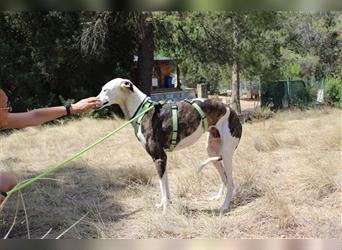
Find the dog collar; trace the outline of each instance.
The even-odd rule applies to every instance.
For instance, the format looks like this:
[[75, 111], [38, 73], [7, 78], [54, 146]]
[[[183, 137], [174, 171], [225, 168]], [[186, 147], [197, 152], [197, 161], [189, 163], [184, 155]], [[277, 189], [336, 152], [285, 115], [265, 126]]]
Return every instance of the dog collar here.
[[138, 107], [133, 115], [130, 119], [133, 119], [138, 113], [145, 102], [147, 100], [148, 96], [147, 95]]

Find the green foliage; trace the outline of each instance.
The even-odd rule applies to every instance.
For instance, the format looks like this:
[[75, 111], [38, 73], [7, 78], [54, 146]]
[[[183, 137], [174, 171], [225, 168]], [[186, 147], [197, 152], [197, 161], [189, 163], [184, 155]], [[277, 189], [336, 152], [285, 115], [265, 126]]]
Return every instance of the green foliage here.
[[158, 12], [158, 19], [163, 35], [159, 36], [157, 44], [158, 52], [163, 54], [180, 58], [184, 82], [194, 83], [200, 79], [206, 79], [216, 85], [216, 88], [228, 88], [231, 81], [231, 63], [234, 55], [231, 18], [236, 14], [239, 18], [240, 47], [238, 55], [240, 63], [241, 79], [249, 80], [258, 79], [265, 81], [285, 79], [302, 79], [306, 81], [312, 78], [321, 79], [332, 73], [336, 73], [340, 70], [339, 59], [341, 52], [339, 31], [341, 27], [339, 13], [333, 12], [243, 12], [213, 11], [215, 12]]
[[[296, 12], [286, 13], [286, 18], [283, 19], [282, 29], [285, 35], [284, 43], [282, 46], [285, 52], [282, 53], [282, 64], [294, 63], [299, 64], [301, 68], [299, 74], [303, 79], [309, 79], [313, 76], [317, 79], [321, 79], [333, 73], [337, 72], [339, 65], [339, 57], [341, 53], [341, 46], [338, 45], [341, 43], [341, 36], [338, 35], [341, 25], [340, 16], [338, 12], [326, 12], [322, 11], [318, 13], [312, 12]], [[287, 73], [286, 69], [283, 75]]]
[[[339, 58], [341, 54], [341, 17], [339, 12], [246, 12], [221, 11], [203, 12], [193, 11], [191, 12], [152, 12], [147, 21], [153, 24], [156, 49], [155, 53], [179, 59], [182, 81], [190, 87], [201, 81], [208, 82], [212, 93], [222, 92], [231, 87], [232, 69], [233, 58], [238, 59], [240, 67], [240, 78], [247, 82], [285, 80], [302, 79], [306, 81], [310, 79], [321, 80], [330, 75], [340, 75], [341, 65]], [[118, 76], [132, 78], [133, 58], [137, 51], [142, 34], [138, 17], [144, 12], [117, 12], [113, 11], [93, 12], [63, 12], [59, 11], [39, 12], [17, 12], [0, 12], [0, 83], [8, 94], [15, 111], [22, 111], [43, 106], [59, 105], [64, 102], [59, 97], [76, 100], [90, 96], [97, 95], [102, 85], [109, 80]], [[327, 87], [327, 96], [329, 103], [337, 103], [341, 101], [340, 83], [336, 77], [328, 80]], [[239, 40], [238, 47], [234, 49], [233, 28], [233, 16], [237, 21]], [[105, 111], [94, 112], [99, 115]]]
[[306, 86], [307, 88], [307, 92], [308, 102], [311, 103], [315, 102], [317, 98], [317, 94], [319, 90], [319, 87], [316, 85], [308, 85]]
[[213, 63], [203, 64], [193, 64], [191, 60], [184, 60], [181, 65], [183, 76], [183, 82], [189, 87], [196, 87], [196, 83], [207, 83], [209, 87], [209, 91], [213, 93], [217, 93], [222, 92], [230, 87], [231, 83], [231, 69], [226, 65], [217, 65]]
[[303, 78], [307, 80], [308, 79], [315, 75], [315, 71], [316, 71], [319, 64], [319, 57], [314, 55], [306, 54], [302, 55], [285, 48], [281, 48], [280, 52], [282, 56], [281, 59], [281, 64], [280, 68], [282, 79], [299, 79]]
[[[169, 30], [172, 35], [160, 37], [158, 44], [158, 51], [167, 55], [174, 55], [180, 59], [183, 72], [183, 79], [187, 82], [195, 83], [199, 79], [204, 79], [211, 83], [214, 89], [228, 89], [231, 85], [231, 75], [233, 58], [237, 56], [240, 64], [241, 72], [241, 77], [247, 80], [251, 80], [259, 77], [270, 78], [279, 78], [278, 69], [279, 49], [282, 36], [277, 30], [280, 28], [279, 19], [279, 14], [272, 12], [240, 12], [216, 11], [214, 12], [196, 12], [174, 13], [158, 13], [165, 30]], [[235, 15], [237, 17], [239, 29], [239, 52], [234, 49], [232, 33], [233, 28], [232, 23], [232, 19]]]
[[325, 92], [326, 100], [329, 104], [339, 106], [337, 107], [342, 107], [342, 81], [341, 77], [334, 76], [327, 78], [325, 85]]
[[0, 41], [0, 81], [8, 94], [13, 107], [16, 112], [39, 107], [57, 105], [61, 105], [60, 95], [67, 99], [78, 100], [85, 97], [97, 95], [104, 83], [117, 76], [130, 77], [133, 56], [135, 48], [135, 38], [134, 30], [126, 26], [128, 17], [126, 13], [109, 12], [104, 22], [109, 28], [102, 44], [104, 50], [95, 55], [86, 51], [81, 51], [81, 37], [83, 42], [92, 41], [90, 36], [82, 36], [90, 29], [96, 31], [96, 21], [101, 17], [95, 12], [69, 12], [51, 11], [49, 12], [0, 12], [0, 30], [1, 34]]
[[301, 70], [301, 66], [297, 63], [288, 63], [290, 64], [285, 64], [281, 67], [282, 75], [284, 79], [298, 79], [302, 76], [300, 76]]

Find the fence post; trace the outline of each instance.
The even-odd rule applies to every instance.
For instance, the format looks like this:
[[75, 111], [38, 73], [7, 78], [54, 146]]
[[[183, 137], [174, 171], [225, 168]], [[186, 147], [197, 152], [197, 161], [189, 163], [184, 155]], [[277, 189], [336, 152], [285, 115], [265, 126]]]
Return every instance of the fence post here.
[[200, 98], [208, 98], [208, 87], [206, 86], [209, 86], [205, 83], [200, 83], [198, 84], [197, 85], [197, 97]]

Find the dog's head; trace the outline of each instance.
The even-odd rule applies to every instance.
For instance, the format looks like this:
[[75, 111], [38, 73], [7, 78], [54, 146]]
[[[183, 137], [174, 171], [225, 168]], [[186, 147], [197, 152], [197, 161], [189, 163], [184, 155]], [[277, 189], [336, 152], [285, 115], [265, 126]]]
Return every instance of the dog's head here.
[[115, 104], [123, 104], [127, 97], [134, 92], [133, 84], [130, 80], [119, 78], [117, 78], [112, 80], [105, 84], [102, 88], [102, 90], [98, 96], [101, 102], [101, 106], [97, 108], [101, 108]]

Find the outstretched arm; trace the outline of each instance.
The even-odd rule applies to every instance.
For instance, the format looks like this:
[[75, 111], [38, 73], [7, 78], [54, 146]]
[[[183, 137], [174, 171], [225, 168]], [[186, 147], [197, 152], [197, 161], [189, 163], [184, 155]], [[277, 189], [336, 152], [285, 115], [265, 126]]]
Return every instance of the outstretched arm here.
[[[5, 128], [22, 128], [26, 127], [39, 125], [49, 121], [51, 121], [67, 114], [66, 110], [64, 106], [59, 106], [57, 107], [53, 107], [36, 109], [31, 111], [20, 113], [8, 113], [8, 123]], [[97, 97], [89, 97], [91, 98], [84, 99], [76, 103], [71, 105], [70, 113], [77, 113], [86, 112], [94, 108], [99, 105], [99, 101]]]

